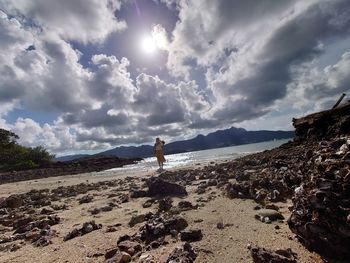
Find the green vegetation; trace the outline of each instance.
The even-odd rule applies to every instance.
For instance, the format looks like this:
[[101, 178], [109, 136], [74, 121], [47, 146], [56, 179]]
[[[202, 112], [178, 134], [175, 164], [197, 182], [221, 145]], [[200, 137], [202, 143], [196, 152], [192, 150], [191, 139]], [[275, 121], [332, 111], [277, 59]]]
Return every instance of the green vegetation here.
[[51, 162], [55, 155], [52, 155], [44, 148], [40, 146], [34, 148], [21, 146], [17, 142], [19, 136], [12, 132], [4, 129], [0, 129], [0, 171], [4, 171], [23, 170], [36, 168], [42, 166]]

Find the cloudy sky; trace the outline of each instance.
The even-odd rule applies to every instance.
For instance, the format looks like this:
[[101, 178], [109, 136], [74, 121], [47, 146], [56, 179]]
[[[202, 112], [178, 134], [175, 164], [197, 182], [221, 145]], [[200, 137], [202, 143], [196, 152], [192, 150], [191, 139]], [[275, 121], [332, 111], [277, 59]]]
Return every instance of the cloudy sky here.
[[350, 96], [350, 0], [143, 0], [0, 0], [0, 127], [12, 130], [21, 136], [20, 142], [28, 146], [42, 145], [58, 155], [81, 152], [93, 152], [121, 145], [135, 145], [152, 142], [158, 135], [168, 141], [189, 138], [198, 134], [234, 126], [254, 130], [260, 129], [285, 130], [291, 129], [291, 118], [330, 107], [344, 91]]

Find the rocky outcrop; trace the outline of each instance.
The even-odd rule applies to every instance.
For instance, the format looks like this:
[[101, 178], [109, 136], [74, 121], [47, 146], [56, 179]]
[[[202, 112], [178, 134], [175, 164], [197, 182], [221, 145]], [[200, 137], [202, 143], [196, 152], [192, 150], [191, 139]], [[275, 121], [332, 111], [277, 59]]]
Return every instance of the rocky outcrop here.
[[0, 184], [29, 180], [38, 179], [47, 177], [60, 176], [74, 174], [93, 172], [97, 172], [130, 164], [133, 164], [141, 160], [140, 158], [129, 159], [125, 159], [116, 157], [97, 157], [95, 158], [80, 159], [72, 161], [47, 163], [45, 166], [43, 166], [37, 169], [22, 171], [6, 172], [0, 173]]
[[315, 250], [321, 254], [331, 258], [350, 258], [350, 252], [349, 248], [350, 240], [350, 157], [349, 159], [350, 140], [340, 139], [332, 142], [329, 146], [334, 145], [334, 146], [341, 145], [338, 151], [325, 151], [317, 157], [313, 173], [313, 177], [309, 180], [302, 183], [299, 187], [295, 189], [295, 194], [292, 200], [294, 205], [291, 209], [291, 216], [288, 221], [290, 229], [295, 233], [302, 243], [306, 245], [309, 249]]
[[333, 109], [323, 111], [308, 115], [304, 117], [297, 119], [293, 119], [293, 124], [295, 128], [295, 138], [297, 141], [314, 140], [319, 140], [327, 138], [332, 138], [336, 135], [349, 134], [350, 132], [350, 102], [347, 102]]

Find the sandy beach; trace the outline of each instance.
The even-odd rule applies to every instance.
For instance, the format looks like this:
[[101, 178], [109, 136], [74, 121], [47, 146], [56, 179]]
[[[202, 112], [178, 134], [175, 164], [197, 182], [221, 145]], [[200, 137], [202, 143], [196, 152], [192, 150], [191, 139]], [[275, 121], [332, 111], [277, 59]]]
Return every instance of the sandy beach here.
[[[141, 224], [130, 227], [128, 223], [133, 215], [138, 215], [150, 212], [156, 213], [158, 208], [156, 202], [146, 209], [142, 206], [150, 197], [131, 198], [125, 203], [118, 201], [118, 197], [122, 194], [129, 194], [130, 189], [142, 185], [145, 178], [158, 175], [155, 171], [142, 173], [131, 172], [85, 174], [45, 178], [40, 180], [36, 180], [0, 185], [0, 196], [4, 197], [15, 194], [23, 194], [33, 189], [40, 190], [47, 189], [51, 190], [61, 187], [66, 187], [84, 183], [95, 184], [108, 181], [113, 182], [117, 181], [116, 185], [109, 187], [103, 187], [103, 190], [94, 190], [81, 194], [61, 198], [57, 201], [50, 203], [60, 205], [65, 204], [67, 208], [53, 212], [61, 219], [60, 223], [51, 227], [55, 232], [50, 245], [42, 247], [36, 247], [24, 240], [11, 241], [11, 246], [17, 245], [18, 249], [1, 245], [1, 252], [0, 262], [105, 262], [105, 254], [108, 249], [116, 247], [117, 238], [123, 235], [136, 233]], [[203, 237], [200, 241], [191, 243], [198, 255], [195, 262], [253, 262], [247, 244], [254, 244], [270, 249], [291, 248], [298, 256], [298, 262], [323, 262], [318, 255], [310, 252], [299, 243], [289, 229], [285, 219], [268, 224], [263, 223], [255, 218], [257, 203], [252, 200], [240, 199], [229, 199], [219, 190], [214, 187], [207, 188], [205, 194], [196, 194], [196, 187], [205, 179], [196, 181], [186, 187], [188, 197], [173, 197], [173, 206], [185, 200], [197, 205], [196, 209], [180, 212], [180, 216], [188, 222], [189, 228], [202, 229]], [[166, 262], [168, 256], [174, 248], [183, 243], [178, 237], [174, 238], [167, 236], [166, 239], [168, 244], [142, 253], [147, 260], [146, 256], [150, 255], [149, 259], [153, 258], [157, 262]], [[63, 242], [63, 237], [74, 228], [92, 220], [102, 225], [102, 228], [85, 235]], [[112, 210], [92, 215], [90, 211], [95, 208], [104, 207], [111, 202], [115, 204]], [[288, 218], [290, 212], [287, 208], [290, 202], [276, 204], [284, 217]], [[78, 200], [87, 194], [93, 196], [93, 200], [88, 203], [79, 204]], [[9, 228], [2, 227], [1, 234], [6, 235], [12, 232]], [[174, 173], [185, 173], [183, 168], [170, 171]], [[190, 170], [199, 169], [196, 165], [185, 169]], [[135, 258], [133, 262], [141, 262], [139, 258]], [[222, 224], [225, 228], [219, 229], [218, 224]], [[111, 227], [116, 232], [108, 232]]]

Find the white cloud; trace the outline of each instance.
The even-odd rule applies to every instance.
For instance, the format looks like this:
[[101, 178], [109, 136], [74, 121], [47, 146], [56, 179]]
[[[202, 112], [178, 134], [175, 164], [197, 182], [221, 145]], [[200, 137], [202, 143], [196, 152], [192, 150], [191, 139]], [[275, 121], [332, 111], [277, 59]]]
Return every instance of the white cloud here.
[[115, 16], [115, 12], [120, 9], [121, 4], [119, 0], [62, 0], [58, 1], [52, 0], [35, 0], [37, 1], [23, 0], [14, 1], [8, 0], [3, 0], [0, 6], [0, 8], [12, 15], [22, 15], [23, 19], [40, 27], [45, 31], [49, 31], [54, 33], [66, 40], [76, 40], [84, 43], [93, 42], [99, 42], [105, 39], [112, 32], [124, 30], [126, 27], [126, 23], [118, 20]]
[[[276, 128], [289, 126], [291, 115], [311, 110], [309, 99], [320, 102], [312, 105], [314, 109], [323, 107], [340, 93], [346, 91], [349, 82], [350, 62], [349, 52], [345, 52], [338, 62], [319, 61], [320, 55], [326, 54], [333, 59], [331, 49], [336, 49], [337, 40], [349, 37], [350, 22], [346, 15], [350, 8], [346, 0], [322, 1], [208, 1], [165, 1], [179, 12], [179, 19], [172, 33], [159, 24], [154, 25], [151, 35], [158, 41], [158, 48], [168, 52], [167, 68], [177, 79], [170, 78], [162, 71], [162, 77], [141, 72], [133, 79], [133, 61], [120, 55], [94, 54], [85, 66], [81, 65], [82, 52], [74, 49], [69, 40], [93, 44], [101, 43], [113, 32], [124, 29], [124, 24], [116, 19], [115, 14], [120, 8], [120, 2], [103, 0], [75, 1], [21, 1], [1, 1], [0, 22], [0, 126], [12, 129], [21, 136], [21, 142], [29, 146], [43, 145], [54, 152], [70, 152], [86, 149], [100, 149], [121, 144], [135, 144], [153, 141], [153, 137], [161, 135], [167, 140], [183, 138], [201, 131], [227, 127], [237, 122], [246, 127], [263, 127], [268, 121]], [[16, 108], [52, 113], [59, 117], [51, 123], [44, 123], [28, 118], [19, 118], [13, 123], [6, 122], [6, 115]], [[198, 75], [205, 73], [202, 80]]]

